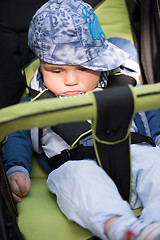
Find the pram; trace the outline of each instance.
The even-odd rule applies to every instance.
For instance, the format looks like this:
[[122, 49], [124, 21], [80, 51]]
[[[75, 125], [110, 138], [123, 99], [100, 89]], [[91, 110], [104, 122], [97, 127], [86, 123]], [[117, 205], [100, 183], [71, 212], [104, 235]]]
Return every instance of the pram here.
[[[55, 197], [48, 192], [45, 184], [46, 176], [37, 164], [36, 159], [33, 159], [33, 169], [31, 174], [32, 182], [32, 189], [30, 193], [18, 207], [18, 224], [19, 228], [27, 240], [38, 239], [48, 239], [53, 238], [57, 240], [60, 239], [88, 239], [92, 237], [92, 234], [87, 231], [76, 224], [67, 220], [59, 210], [57, 206]], [[99, 130], [105, 131], [102, 126], [97, 114], [98, 109], [97, 105], [99, 97], [91, 93], [90, 95], [81, 97], [81, 101], [74, 101], [74, 113], [72, 108], [70, 108], [73, 104], [70, 100], [63, 104], [63, 109], [65, 105], [66, 111], [56, 111], [62, 107], [57, 100], [56, 109], [53, 109], [52, 104], [52, 100], [48, 100], [47, 109], [42, 109], [42, 103], [36, 102], [32, 106], [26, 106], [24, 111], [23, 105], [18, 105], [2, 109], [0, 112], [1, 117], [0, 124], [0, 137], [2, 141], [7, 134], [16, 130], [30, 128], [37, 125], [41, 127], [45, 125], [53, 125], [61, 122], [65, 115], [66, 122], [92, 119], [94, 123], [93, 128], [95, 135], [99, 139]], [[127, 9], [124, 1], [117, 0], [113, 2], [114, 1], [106, 1], [96, 9], [100, 22], [102, 21], [102, 15], [108, 13], [108, 18], [112, 20], [111, 25], [112, 30], [109, 30], [107, 26], [104, 26], [104, 32], [106, 32], [107, 37], [118, 36], [118, 37], [122, 36], [133, 41], [129, 24], [129, 21], [127, 13]], [[132, 103], [132, 110], [128, 119], [128, 124], [125, 128], [124, 136], [120, 139], [116, 139], [117, 142], [129, 138], [129, 125], [135, 113], [141, 111], [146, 111], [151, 109], [155, 109], [159, 107], [158, 101], [160, 97], [159, 93], [160, 85], [156, 84], [157, 85], [150, 85], [139, 88], [127, 87], [129, 86], [124, 87], [122, 91], [129, 93], [129, 97]], [[115, 12], [115, 16], [118, 16], [115, 7], [117, 5], [117, 10], [120, 15], [120, 8], [124, 19], [124, 12], [126, 17], [124, 24], [128, 21], [128, 23], [120, 29], [119, 27], [114, 29], [113, 27], [117, 26], [114, 22], [113, 12], [111, 13], [111, 8], [114, 8]], [[14, 217], [15, 228], [10, 227], [10, 229], [17, 229], [17, 236], [13, 237], [12, 233], [9, 234], [8, 226], [4, 226], [4, 230], [8, 231], [7, 233], [1, 233], [1, 236], [6, 236], [1, 239], [21, 239], [24, 237], [16, 237], [20, 234], [16, 224], [16, 220]], [[26, 70], [26, 75], [27, 79], [31, 79], [38, 62], [34, 61]], [[12, 208], [8, 210], [15, 216], [17, 211], [13, 202], [12, 204]], [[119, 87], [115, 89], [116, 94], [121, 92]], [[121, 30], [125, 28], [125, 35]], [[109, 13], [112, 14], [112, 19], [109, 15]], [[73, 120], [73, 115], [77, 117]], [[81, 106], [81, 110], [79, 110], [79, 106]], [[46, 114], [42, 115], [46, 110]], [[68, 117], [72, 115], [72, 119]], [[120, 21], [116, 20], [115, 21], [120, 23]]]

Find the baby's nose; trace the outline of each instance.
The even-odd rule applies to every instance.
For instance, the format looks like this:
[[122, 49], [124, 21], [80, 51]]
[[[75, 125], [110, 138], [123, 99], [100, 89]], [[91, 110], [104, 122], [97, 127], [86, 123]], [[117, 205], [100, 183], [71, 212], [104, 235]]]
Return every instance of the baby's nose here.
[[70, 73], [66, 75], [65, 81], [65, 85], [71, 86], [76, 85], [79, 83], [79, 79], [77, 74], [75, 73]]

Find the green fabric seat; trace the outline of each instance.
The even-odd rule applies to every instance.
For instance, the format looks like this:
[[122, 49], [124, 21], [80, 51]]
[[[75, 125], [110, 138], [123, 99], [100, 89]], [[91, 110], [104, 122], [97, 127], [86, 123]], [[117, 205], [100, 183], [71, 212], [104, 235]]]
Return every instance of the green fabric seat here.
[[[18, 209], [19, 215], [18, 220], [18, 224], [22, 232], [27, 240], [47, 240], [51, 239], [60, 240], [64, 239], [67, 240], [84, 240], [92, 237], [92, 234], [87, 230], [81, 227], [75, 223], [68, 221], [64, 215], [62, 214], [57, 205], [55, 196], [48, 191], [46, 184], [46, 180], [47, 176], [37, 163], [36, 159], [33, 159], [33, 168], [31, 174], [31, 189], [28, 195], [24, 197], [22, 203], [18, 204]], [[125, 2], [125, 0], [106, 0], [95, 10], [99, 18], [100, 23], [107, 38], [112, 37], [121, 37], [126, 38], [133, 41], [130, 26], [128, 14]], [[26, 74], [28, 83], [36, 70], [38, 64], [38, 60], [33, 62], [30, 66], [26, 68]]]
[[19, 226], [22, 232], [25, 236], [27, 240], [35, 239], [39, 240], [50, 239], [60, 240], [64, 239], [68, 240], [75, 239], [79, 240], [86, 239], [92, 236], [87, 230], [82, 228], [73, 222], [69, 222], [66, 218], [60, 211], [56, 203], [56, 197], [47, 190], [46, 183], [46, 179], [47, 175], [42, 171], [34, 158], [33, 163], [33, 170], [31, 174], [32, 184], [31, 190], [27, 197], [24, 198], [22, 203], [18, 205], [19, 216], [18, 220]]

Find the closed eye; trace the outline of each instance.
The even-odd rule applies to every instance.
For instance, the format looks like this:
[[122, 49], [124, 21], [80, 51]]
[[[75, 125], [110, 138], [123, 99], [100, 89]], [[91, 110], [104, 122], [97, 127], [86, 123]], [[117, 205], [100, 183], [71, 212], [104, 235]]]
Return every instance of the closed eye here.
[[55, 68], [51, 68], [47, 70], [51, 72], [53, 73], [58, 74], [59, 74], [63, 72], [63, 69]]
[[84, 71], [88, 71], [89, 69], [82, 67], [81, 67], [77, 70]]
[[52, 70], [52, 72], [58, 74], [62, 72], [61, 70]]

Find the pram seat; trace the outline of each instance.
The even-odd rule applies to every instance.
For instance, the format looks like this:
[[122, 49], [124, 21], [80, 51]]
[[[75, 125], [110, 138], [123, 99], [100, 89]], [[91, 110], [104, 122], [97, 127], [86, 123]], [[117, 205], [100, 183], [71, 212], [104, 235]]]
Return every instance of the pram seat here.
[[[24, 197], [22, 203], [17, 205], [18, 209], [18, 224], [21, 231], [24, 235], [27, 240], [38, 240], [51, 239], [60, 240], [64, 239], [69, 240], [73, 239], [76, 240], [82, 240], [87, 239], [92, 237], [92, 234], [87, 230], [81, 227], [73, 222], [69, 222], [66, 218], [60, 211], [57, 205], [56, 201], [56, 197], [48, 191], [46, 184], [46, 180], [47, 176], [38, 164], [36, 159], [33, 159], [33, 168], [31, 174], [31, 180], [32, 182], [31, 189], [28, 195]], [[124, 0], [105, 0], [96, 10], [98, 17], [103, 29], [107, 37], [107, 38], [114, 37], [121, 37], [126, 38], [132, 41], [132, 37], [128, 15], [127, 8]], [[38, 60], [35, 60], [26, 70], [26, 75], [29, 82], [34, 73], [38, 64]]]

